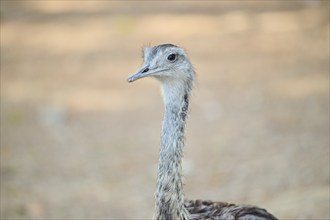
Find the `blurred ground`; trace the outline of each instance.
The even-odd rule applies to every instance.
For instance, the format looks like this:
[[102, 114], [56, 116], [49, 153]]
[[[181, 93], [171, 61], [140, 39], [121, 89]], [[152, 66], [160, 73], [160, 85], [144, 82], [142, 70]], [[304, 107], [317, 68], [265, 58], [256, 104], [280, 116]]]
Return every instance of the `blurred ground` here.
[[1, 218], [73, 218], [148, 219], [152, 218], [160, 128], [162, 117], [162, 104], [158, 83], [150, 79], [127, 84], [126, 77], [137, 70], [142, 62], [140, 50], [144, 44], [174, 43], [186, 48], [196, 69], [199, 82], [195, 90], [188, 128], [186, 152], [184, 163], [186, 182], [185, 190], [188, 198], [219, 200], [254, 204], [267, 208], [281, 219], [329, 219], [329, 2], [325, 1], [229, 2], [135, 2], [97, 1], [1, 1]]

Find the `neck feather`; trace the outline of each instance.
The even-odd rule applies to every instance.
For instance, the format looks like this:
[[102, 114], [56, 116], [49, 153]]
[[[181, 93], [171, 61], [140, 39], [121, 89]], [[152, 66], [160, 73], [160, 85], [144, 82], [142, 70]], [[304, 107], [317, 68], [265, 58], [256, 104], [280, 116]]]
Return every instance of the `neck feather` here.
[[159, 162], [157, 183], [156, 200], [156, 208], [155, 219], [164, 220], [174, 220], [178, 219], [183, 220], [188, 219], [188, 213], [184, 206], [183, 179], [182, 167], [181, 163], [183, 154], [185, 125], [189, 106], [189, 100], [191, 92], [191, 83], [184, 82], [178, 81], [180, 82], [163, 82], [162, 87], [165, 107], [164, 118], [161, 137], [160, 156]]

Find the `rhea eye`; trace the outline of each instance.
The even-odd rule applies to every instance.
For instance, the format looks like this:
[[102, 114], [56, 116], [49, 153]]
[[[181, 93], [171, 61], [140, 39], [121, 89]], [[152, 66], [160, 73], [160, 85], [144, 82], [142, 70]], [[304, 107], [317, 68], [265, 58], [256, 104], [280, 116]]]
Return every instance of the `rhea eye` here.
[[167, 58], [168, 60], [172, 62], [176, 60], [177, 59], [177, 55], [175, 54], [170, 54]]

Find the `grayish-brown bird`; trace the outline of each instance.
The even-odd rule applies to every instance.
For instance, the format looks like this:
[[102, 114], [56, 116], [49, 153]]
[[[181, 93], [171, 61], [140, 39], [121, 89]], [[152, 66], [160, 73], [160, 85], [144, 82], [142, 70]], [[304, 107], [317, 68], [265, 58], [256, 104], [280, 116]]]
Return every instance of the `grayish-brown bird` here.
[[158, 170], [155, 208], [154, 219], [161, 220], [264, 220], [276, 220], [275, 217], [264, 209], [249, 205], [237, 205], [224, 202], [218, 202], [195, 200], [185, 200], [183, 189], [183, 183], [182, 160], [185, 137], [185, 128], [191, 94], [195, 79], [195, 73], [187, 55], [185, 51], [181, 48], [172, 44], [165, 44], [156, 46], [150, 48], [146, 47], [143, 52], [144, 56], [144, 62], [141, 68], [134, 74], [128, 77], [128, 83], [146, 77], [152, 77], [158, 79], [161, 83], [162, 92], [165, 106], [164, 117], [161, 134], [160, 154]]

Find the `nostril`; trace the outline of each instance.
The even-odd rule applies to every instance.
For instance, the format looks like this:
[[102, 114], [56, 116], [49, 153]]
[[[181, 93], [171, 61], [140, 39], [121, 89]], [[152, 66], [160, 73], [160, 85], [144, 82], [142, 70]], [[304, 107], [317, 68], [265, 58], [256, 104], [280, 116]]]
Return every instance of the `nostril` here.
[[149, 70], [149, 68], [145, 68], [142, 72], [143, 73], [150, 71]]

